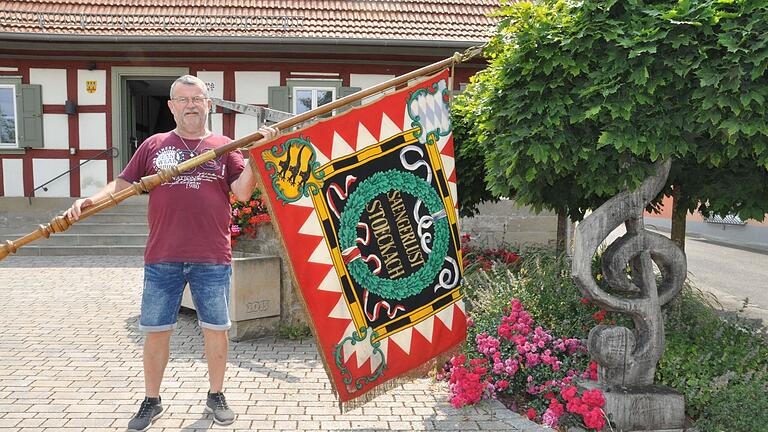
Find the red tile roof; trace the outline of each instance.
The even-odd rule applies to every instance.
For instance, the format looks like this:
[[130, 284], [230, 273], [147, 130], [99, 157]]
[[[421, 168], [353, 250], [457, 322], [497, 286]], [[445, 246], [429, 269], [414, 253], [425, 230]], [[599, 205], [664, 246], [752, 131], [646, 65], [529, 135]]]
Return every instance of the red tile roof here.
[[358, 0], [165, 0], [42, 0], [14, 1], [0, 0], [0, 33], [66, 35], [119, 37], [124, 36], [266, 37], [383, 40], [406, 40], [470, 42], [486, 40], [497, 20], [487, 16], [499, 6], [501, 0], [415, 0], [393, 1]]

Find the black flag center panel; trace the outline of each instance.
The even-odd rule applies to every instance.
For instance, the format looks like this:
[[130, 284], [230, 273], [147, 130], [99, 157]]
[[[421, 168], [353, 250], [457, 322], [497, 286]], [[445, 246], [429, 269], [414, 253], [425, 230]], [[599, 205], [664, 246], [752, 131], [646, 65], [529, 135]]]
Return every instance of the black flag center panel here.
[[438, 355], [465, 341], [466, 319], [460, 286], [462, 267], [456, 205], [456, 179], [446, 70], [417, 84], [388, 95], [375, 102], [335, 116], [250, 151], [257, 166], [273, 216], [291, 263], [293, 274], [310, 316], [327, 371], [341, 402], [352, 401], [389, 380], [410, 373]]

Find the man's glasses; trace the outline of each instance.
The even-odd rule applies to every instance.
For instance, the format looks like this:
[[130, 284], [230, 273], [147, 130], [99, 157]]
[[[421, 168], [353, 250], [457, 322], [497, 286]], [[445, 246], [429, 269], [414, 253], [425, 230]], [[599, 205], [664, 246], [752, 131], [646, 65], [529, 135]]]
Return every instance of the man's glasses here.
[[185, 105], [191, 101], [193, 104], [197, 105], [201, 105], [208, 99], [207, 97], [199, 96], [196, 96], [192, 97], [177, 97], [170, 99], [172, 100], [180, 104], [181, 104]]

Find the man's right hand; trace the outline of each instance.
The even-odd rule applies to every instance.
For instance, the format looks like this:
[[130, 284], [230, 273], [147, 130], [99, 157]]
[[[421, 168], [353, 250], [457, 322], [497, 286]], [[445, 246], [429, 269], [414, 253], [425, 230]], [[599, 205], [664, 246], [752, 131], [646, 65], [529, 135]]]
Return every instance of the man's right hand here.
[[82, 210], [92, 205], [93, 201], [89, 198], [82, 198], [75, 201], [71, 207], [65, 212], [65, 216], [72, 220], [76, 221], [79, 220]]

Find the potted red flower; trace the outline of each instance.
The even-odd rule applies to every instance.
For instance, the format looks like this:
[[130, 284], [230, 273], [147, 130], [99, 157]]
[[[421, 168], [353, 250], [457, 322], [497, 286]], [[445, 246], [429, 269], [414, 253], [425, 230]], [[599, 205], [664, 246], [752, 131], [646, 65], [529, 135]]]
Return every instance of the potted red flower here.
[[231, 212], [230, 229], [232, 246], [234, 247], [238, 241], [238, 237], [245, 236], [252, 238], [257, 236], [259, 225], [270, 222], [270, 217], [266, 206], [261, 197], [261, 190], [255, 189], [249, 201], [245, 202], [238, 201], [233, 194], [230, 193]]

